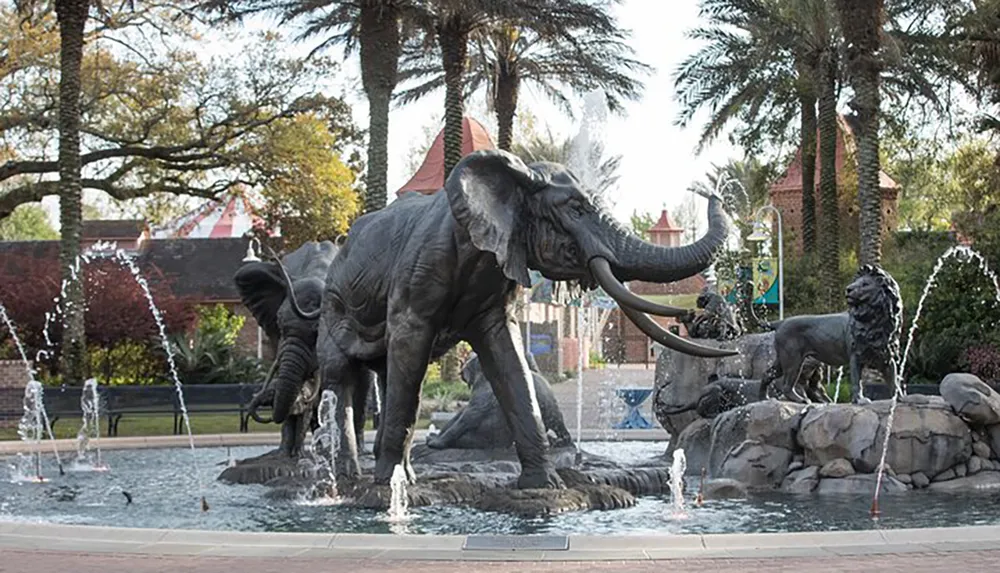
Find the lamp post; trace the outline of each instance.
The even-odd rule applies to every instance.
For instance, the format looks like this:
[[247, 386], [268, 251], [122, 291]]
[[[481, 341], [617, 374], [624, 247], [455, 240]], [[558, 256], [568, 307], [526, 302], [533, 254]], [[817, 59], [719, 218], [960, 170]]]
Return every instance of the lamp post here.
[[767, 211], [772, 211], [776, 219], [778, 232], [778, 268], [779, 298], [779, 320], [784, 320], [784, 298], [783, 275], [783, 239], [782, 220], [780, 211], [772, 205], [768, 204], [758, 209], [754, 216], [754, 230], [747, 239], [754, 242], [760, 242], [770, 238], [771, 235], [763, 221], [763, 214]]
[[[242, 263], [260, 262], [261, 260], [257, 255], [254, 249], [254, 243], [256, 240], [257, 246], [257, 251], [261, 250], [261, 243], [259, 239], [255, 237], [251, 237], [248, 244], [246, 256], [242, 259]], [[258, 325], [257, 332], [257, 356], [258, 360], [261, 360], [263, 356], [263, 329]]]

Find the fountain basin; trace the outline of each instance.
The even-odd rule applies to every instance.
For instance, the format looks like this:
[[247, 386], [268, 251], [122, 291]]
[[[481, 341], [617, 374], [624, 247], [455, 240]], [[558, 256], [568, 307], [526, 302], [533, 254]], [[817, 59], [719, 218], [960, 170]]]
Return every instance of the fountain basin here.
[[[214, 479], [229, 457], [226, 448], [197, 448], [192, 471], [190, 450], [162, 449], [107, 451], [105, 458], [112, 471], [101, 473], [71, 473], [59, 478], [51, 459], [44, 458], [49, 484], [6, 484], [0, 495], [0, 523], [5, 527], [29, 523], [169, 529], [266, 532], [312, 532], [358, 534], [397, 532], [380, 511], [268, 498], [265, 486], [228, 486]], [[686, 519], [673, 518], [669, 494], [639, 496], [634, 507], [609, 511], [578, 512], [534, 518], [478, 510], [462, 506], [435, 506], [414, 508], [404, 531], [412, 535], [540, 534], [553, 535], [705, 535], [719, 533], [808, 532], [909, 528], [923, 526], [1000, 525], [1000, 518], [992, 508], [1000, 499], [1000, 489], [982, 489], [960, 493], [922, 490], [884, 498], [881, 520], [876, 524], [868, 517], [870, 495], [791, 495], [774, 492], [751, 492], [746, 499], [707, 500], [702, 507], [692, 507], [698, 480], [689, 480], [685, 492], [689, 504]], [[584, 443], [596, 451], [618, 450], [632, 460], [663, 453], [663, 443], [652, 442]], [[269, 447], [233, 447], [231, 454], [242, 458], [266, 452]], [[197, 480], [202, 480], [211, 511], [201, 513]], [[127, 506], [123, 491], [128, 491], [134, 502]]]

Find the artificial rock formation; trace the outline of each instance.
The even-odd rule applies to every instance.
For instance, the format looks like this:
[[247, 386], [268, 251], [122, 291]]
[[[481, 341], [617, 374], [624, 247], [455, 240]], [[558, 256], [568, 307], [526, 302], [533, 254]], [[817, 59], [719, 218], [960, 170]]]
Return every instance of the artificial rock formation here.
[[[710, 420], [700, 419], [686, 427], [676, 441], [689, 460], [689, 473], [698, 474], [703, 463], [709, 477], [736, 480], [755, 490], [780, 490], [787, 493], [872, 493], [882, 452], [891, 401], [885, 400], [862, 405], [840, 404], [805, 405], [769, 400], [736, 408]], [[941, 386], [945, 397], [916, 395], [903, 397], [898, 403], [889, 437], [883, 491], [889, 493], [926, 488], [948, 491], [981, 491], [1000, 487], [1000, 465], [993, 442], [994, 436], [1000, 436], [1000, 424], [993, 423], [991, 404], [1000, 404], [1000, 396], [972, 376], [949, 376]]]

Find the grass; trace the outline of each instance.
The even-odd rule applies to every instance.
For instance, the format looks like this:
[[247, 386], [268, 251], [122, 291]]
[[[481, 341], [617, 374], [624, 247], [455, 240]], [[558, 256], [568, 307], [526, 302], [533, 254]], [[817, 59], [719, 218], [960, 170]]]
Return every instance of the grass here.
[[695, 309], [698, 294], [678, 294], [676, 295], [641, 295], [641, 297], [656, 303], [685, 308]]
[[[124, 416], [119, 423], [118, 437], [161, 436], [173, 434], [173, 415], [158, 416]], [[190, 418], [192, 434], [218, 434], [239, 432], [239, 416], [235, 414], [192, 414]], [[56, 438], [76, 438], [80, 420], [74, 419], [60, 419], [52, 429]], [[248, 428], [249, 432], [279, 432], [279, 426], [274, 424], [261, 424], [251, 419]], [[0, 428], [0, 440], [19, 440], [16, 427]], [[417, 429], [426, 429], [429, 425], [429, 418], [419, 418], [416, 425]], [[106, 436], [106, 419], [101, 419], [102, 438]], [[366, 424], [365, 430], [374, 429], [370, 418]]]

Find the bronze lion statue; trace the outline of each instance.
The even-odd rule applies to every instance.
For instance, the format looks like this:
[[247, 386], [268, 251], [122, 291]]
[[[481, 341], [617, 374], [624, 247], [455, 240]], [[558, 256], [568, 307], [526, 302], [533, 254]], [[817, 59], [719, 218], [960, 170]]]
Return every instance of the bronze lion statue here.
[[[902, 323], [902, 307], [898, 284], [888, 273], [878, 266], [866, 265], [859, 270], [854, 280], [846, 289], [848, 311], [836, 314], [798, 316], [770, 324], [775, 330], [774, 340], [776, 360], [761, 383], [760, 396], [765, 397], [768, 385], [778, 378], [782, 379], [781, 394], [785, 399], [796, 402], [817, 401], [829, 401], [815, 377], [821, 363], [836, 367], [848, 365], [851, 382], [851, 398], [853, 403], [867, 402], [862, 387], [862, 369], [867, 368], [878, 372], [887, 384], [895, 384], [900, 347], [900, 334]], [[798, 393], [796, 386], [801, 381], [807, 381], [807, 398]]]

